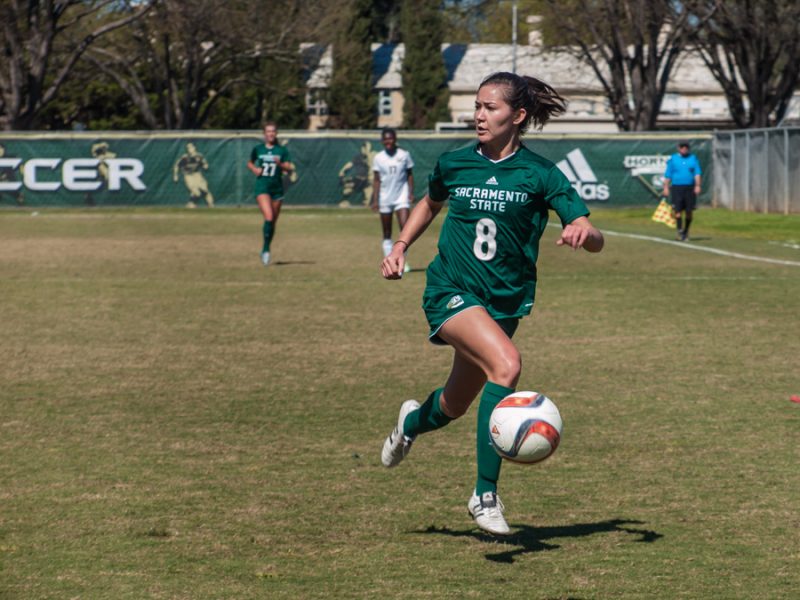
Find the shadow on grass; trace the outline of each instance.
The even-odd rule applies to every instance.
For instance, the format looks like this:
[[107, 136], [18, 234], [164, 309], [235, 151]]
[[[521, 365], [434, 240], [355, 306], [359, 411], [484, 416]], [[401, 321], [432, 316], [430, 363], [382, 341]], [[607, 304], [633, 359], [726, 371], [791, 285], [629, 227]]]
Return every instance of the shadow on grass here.
[[272, 265], [277, 266], [299, 265], [304, 264], [316, 264], [315, 261], [296, 260], [298, 261], [276, 261], [270, 264]]
[[526, 553], [558, 549], [559, 545], [543, 541], [561, 538], [570, 538], [583, 537], [601, 533], [623, 532], [634, 536], [633, 542], [651, 543], [664, 536], [654, 531], [632, 526], [645, 524], [641, 521], [617, 519], [592, 523], [583, 523], [552, 527], [535, 527], [527, 525], [510, 525], [515, 530], [510, 536], [495, 537], [475, 528], [460, 530], [452, 530], [446, 527], [431, 526], [424, 530], [411, 531], [413, 533], [443, 535], [454, 537], [467, 537], [483, 542], [500, 542], [506, 545], [517, 547], [505, 551], [486, 553], [486, 560], [503, 563], [513, 563], [515, 557]]

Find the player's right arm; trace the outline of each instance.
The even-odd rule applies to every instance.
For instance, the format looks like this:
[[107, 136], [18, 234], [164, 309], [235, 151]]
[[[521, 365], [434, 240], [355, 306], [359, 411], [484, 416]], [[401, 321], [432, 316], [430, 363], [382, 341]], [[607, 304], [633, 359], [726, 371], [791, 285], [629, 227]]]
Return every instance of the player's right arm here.
[[663, 180], [663, 196], [668, 197], [669, 195], [669, 190], [671, 182], [672, 172], [672, 160], [671, 158], [667, 160], [667, 165]]
[[385, 279], [401, 279], [405, 264], [405, 252], [424, 232], [441, 210], [444, 203], [433, 201], [427, 193], [423, 198], [412, 210], [406, 223], [392, 248], [391, 253], [381, 262], [381, 273]]
[[254, 147], [251, 153], [250, 159], [247, 164], [247, 168], [256, 176], [261, 176], [262, 172], [262, 168], [255, 165], [258, 158], [258, 152], [257, 154], [258, 147]]

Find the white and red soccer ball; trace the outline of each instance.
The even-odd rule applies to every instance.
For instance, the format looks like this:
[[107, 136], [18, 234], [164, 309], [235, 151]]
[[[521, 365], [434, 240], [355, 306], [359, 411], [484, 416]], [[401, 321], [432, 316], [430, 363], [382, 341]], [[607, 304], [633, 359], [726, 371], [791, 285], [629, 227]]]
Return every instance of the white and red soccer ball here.
[[536, 392], [520, 391], [511, 394], [500, 401], [491, 414], [489, 424], [490, 438], [495, 451], [502, 457], [511, 461], [528, 464], [536, 463], [544, 460], [554, 453], [559, 444], [563, 426], [562, 420], [557, 407], [549, 398]]

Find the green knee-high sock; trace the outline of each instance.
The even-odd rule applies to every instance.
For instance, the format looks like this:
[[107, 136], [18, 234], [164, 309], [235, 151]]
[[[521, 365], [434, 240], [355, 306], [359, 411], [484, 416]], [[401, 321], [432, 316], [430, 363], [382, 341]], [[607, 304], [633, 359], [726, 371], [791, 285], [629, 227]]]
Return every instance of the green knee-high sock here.
[[274, 230], [272, 221], [264, 221], [262, 229], [264, 242], [263, 245], [262, 252], [268, 252], [270, 249], [270, 245], [273, 235], [273, 230]]
[[406, 416], [403, 427], [404, 436], [413, 437], [419, 434], [435, 430], [445, 426], [454, 419], [443, 412], [440, 402], [440, 398], [443, 388], [439, 388], [430, 394], [424, 403], [417, 410], [413, 411]]
[[479, 404], [477, 422], [477, 478], [475, 492], [479, 496], [486, 492], [496, 492], [502, 459], [495, 451], [491, 444], [489, 428], [490, 417], [494, 408], [503, 398], [512, 393], [514, 389], [487, 381]]

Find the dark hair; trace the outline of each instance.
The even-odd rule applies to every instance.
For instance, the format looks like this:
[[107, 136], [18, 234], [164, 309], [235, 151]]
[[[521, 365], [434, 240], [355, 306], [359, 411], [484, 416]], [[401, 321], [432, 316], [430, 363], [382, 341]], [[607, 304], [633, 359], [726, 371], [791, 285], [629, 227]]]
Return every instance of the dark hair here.
[[385, 136], [389, 135], [392, 137], [397, 138], [397, 135], [395, 129], [389, 127], [385, 127], [384, 129], [383, 127], [381, 134], [381, 138], [385, 137]]
[[513, 110], [525, 109], [527, 114], [526, 118], [520, 125], [520, 133], [525, 132], [531, 123], [537, 128], [541, 130], [551, 117], [563, 114], [566, 110], [566, 101], [554, 88], [538, 79], [528, 76], [522, 76], [507, 72], [497, 72], [482, 80], [479, 89], [486, 85], [505, 85], [507, 90], [503, 97]]

